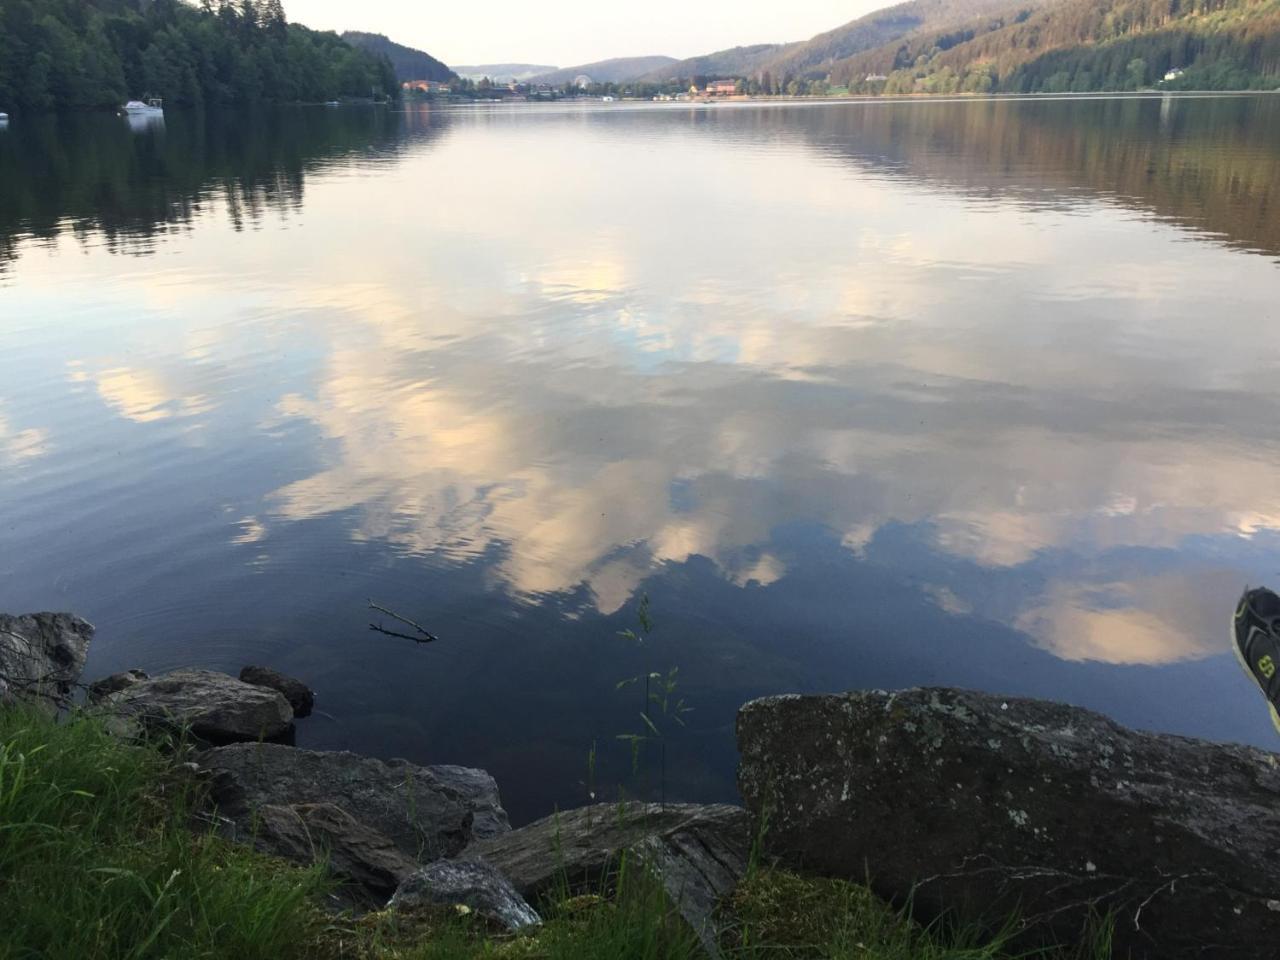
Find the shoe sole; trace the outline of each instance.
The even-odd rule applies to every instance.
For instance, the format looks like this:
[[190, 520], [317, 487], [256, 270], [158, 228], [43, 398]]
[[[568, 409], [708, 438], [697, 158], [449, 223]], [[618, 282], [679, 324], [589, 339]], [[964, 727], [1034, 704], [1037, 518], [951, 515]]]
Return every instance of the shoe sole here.
[[1280, 733], [1280, 713], [1266, 696], [1266, 692], [1262, 688], [1252, 670], [1244, 659], [1243, 653], [1236, 638], [1235, 616], [1233, 613], [1230, 625], [1230, 633], [1231, 647], [1235, 653], [1236, 659], [1241, 668], [1258, 689], [1264, 694], [1264, 699], [1268, 706], [1273, 725], [1278, 733]]

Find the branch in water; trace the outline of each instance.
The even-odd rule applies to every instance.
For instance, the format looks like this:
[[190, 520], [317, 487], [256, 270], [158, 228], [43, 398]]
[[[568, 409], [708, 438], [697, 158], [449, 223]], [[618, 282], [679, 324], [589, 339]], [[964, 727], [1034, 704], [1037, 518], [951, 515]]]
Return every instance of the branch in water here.
[[381, 612], [410, 627], [417, 631], [418, 636], [393, 631], [385, 629], [379, 625], [373, 624], [368, 625], [372, 631], [399, 638], [411, 640], [417, 643], [426, 643], [438, 640], [438, 638], [425, 628], [416, 622], [393, 611], [369, 600], [369, 608]]

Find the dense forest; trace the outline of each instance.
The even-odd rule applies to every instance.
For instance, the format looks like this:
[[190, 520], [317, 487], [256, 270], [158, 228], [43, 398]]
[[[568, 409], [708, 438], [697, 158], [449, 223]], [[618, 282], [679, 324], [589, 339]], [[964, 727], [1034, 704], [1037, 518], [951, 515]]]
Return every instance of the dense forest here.
[[318, 32], [287, 22], [281, 0], [202, 0], [198, 6], [179, 0], [0, 0], [0, 110], [36, 111], [117, 106], [129, 98], [156, 96], [178, 104], [319, 101], [345, 96], [396, 95], [399, 88], [388, 60], [349, 45], [335, 34]]

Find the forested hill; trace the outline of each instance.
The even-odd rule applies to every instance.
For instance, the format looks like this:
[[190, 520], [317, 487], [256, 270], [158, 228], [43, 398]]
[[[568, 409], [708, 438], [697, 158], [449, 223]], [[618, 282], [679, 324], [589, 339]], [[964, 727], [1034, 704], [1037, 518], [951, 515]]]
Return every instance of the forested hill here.
[[344, 96], [395, 95], [399, 88], [388, 60], [351, 46], [335, 34], [317, 32], [288, 22], [280, 0], [201, 0], [199, 7], [180, 0], [0, 0], [0, 110], [45, 110], [117, 106], [132, 97], [157, 96], [178, 104], [207, 104], [270, 101], [320, 101]]
[[[661, 72], [664, 79], [668, 75], [688, 78], [697, 76], [753, 78], [763, 82], [768, 76], [778, 80], [782, 86], [792, 79], [825, 80], [834, 66], [849, 58], [866, 51], [889, 49], [903, 38], [918, 35], [944, 35], [973, 20], [996, 18], [1016, 0], [906, 0], [894, 5], [879, 9], [808, 40], [799, 42], [735, 48], [680, 62]], [[1054, 0], [1021, 0], [1021, 9], [1032, 10]]]
[[[918, 32], [898, 42], [831, 65], [831, 81], [850, 84], [855, 91], [900, 93], [973, 91], [1052, 92], [1136, 89], [1159, 83], [1166, 89], [1190, 88], [1203, 89], [1269, 88], [1280, 86], [1280, 0], [1060, 0], [1042, 9], [971, 22], [964, 31]], [[868, 82], [868, 76], [886, 75], [888, 80]], [[1166, 82], [1166, 73], [1183, 71]]]
[[1056, 0], [908, 0], [902, 3], [876, 11], [801, 44], [792, 45], [767, 66], [775, 75], [812, 76], [826, 75], [840, 61], [863, 51], [897, 45], [902, 37], [925, 31], [946, 35], [974, 21], [981, 22], [997, 19], [1016, 2], [1020, 10], [1032, 11]]
[[399, 44], [380, 34], [349, 31], [342, 34], [342, 39], [354, 46], [378, 56], [385, 56], [391, 63], [399, 81], [422, 80], [446, 82], [457, 77], [447, 65], [422, 51]]
[[658, 72], [664, 77], [701, 75], [747, 80], [749, 90], [820, 90], [843, 86], [856, 94], [1086, 92], [1159, 87], [1163, 89], [1270, 89], [1280, 87], [1280, 0], [909, 0], [870, 14], [804, 42], [769, 47], [741, 48], [681, 62]]

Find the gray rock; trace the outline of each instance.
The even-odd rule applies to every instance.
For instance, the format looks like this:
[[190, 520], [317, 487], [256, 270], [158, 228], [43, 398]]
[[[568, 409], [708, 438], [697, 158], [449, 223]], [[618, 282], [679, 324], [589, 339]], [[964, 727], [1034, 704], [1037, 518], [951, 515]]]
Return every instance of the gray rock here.
[[1091, 916], [1114, 911], [1116, 955], [1165, 960], [1275, 957], [1280, 917], [1280, 757], [1256, 749], [1130, 731], [1094, 713], [1064, 705], [943, 689], [879, 691], [834, 696], [772, 697], [750, 703], [738, 713], [739, 789], [754, 816], [769, 812], [764, 852], [795, 868], [870, 882], [875, 891], [901, 904], [910, 897], [916, 916], [926, 920], [952, 909], [967, 918], [1000, 920], [1018, 911], [1026, 943], [1075, 941]]
[[310, 715], [314, 706], [315, 695], [313, 691], [300, 681], [267, 667], [249, 665], [240, 670], [239, 678], [242, 682], [273, 689], [284, 695], [291, 705], [295, 717], [302, 718]]
[[288, 701], [277, 691], [244, 683], [226, 674], [204, 670], [181, 670], [128, 685], [103, 699], [99, 704], [103, 709], [140, 720], [148, 726], [173, 727], [187, 726], [196, 737], [214, 743], [242, 740], [251, 741], [278, 737], [290, 731], [293, 717]]
[[[351, 899], [379, 907], [418, 866], [416, 861], [399, 850], [388, 837], [360, 822], [347, 811], [331, 803], [265, 804], [259, 807], [252, 828], [251, 840], [258, 850], [304, 864], [324, 861], [332, 874], [357, 886], [367, 897], [355, 896]], [[248, 839], [233, 832], [231, 839]]]
[[148, 674], [138, 669], [131, 669], [102, 678], [90, 684], [87, 689], [87, 701], [91, 704], [96, 704], [110, 696], [150, 678]]
[[212, 798], [222, 815], [251, 831], [254, 814], [265, 805], [330, 803], [344, 810], [364, 824], [389, 838], [402, 853], [420, 863], [453, 856], [475, 839], [494, 836], [510, 829], [494, 780], [483, 771], [453, 766], [420, 767], [403, 760], [383, 761], [346, 752], [312, 751], [265, 743], [228, 745], [205, 751], [198, 756], [202, 769], [212, 776]]
[[440, 860], [416, 871], [403, 882], [389, 903], [390, 908], [403, 909], [432, 905], [464, 905], [482, 917], [511, 932], [541, 923], [541, 918], [500, 871], [483, 860]]
[[38, 613], [21, 616], [0, 615], [0, 705], [11, 704], [19, 700], [53, 710], [68, 704], [84, 667], [94, 628], [85, 621], [67, 613]]
[[630, 851], [660, 879], [668, 895], [712, 956], [719, 956], [715, 946], [718, 936], [713, 915], [715, 904], [733, 888], [746, 871], [751, 843], [750, 818], [743, 808], [725, 805], [666, 804], [627, 804], [600, 804], [553, 815], [504, 835], [472, 844], [462, 855], [465, 859], [483, 858], [499, 869], [525, 898], [534, 899], [563, 879], [573, 888], [595, 888], [615, 866], [622, 851]]

